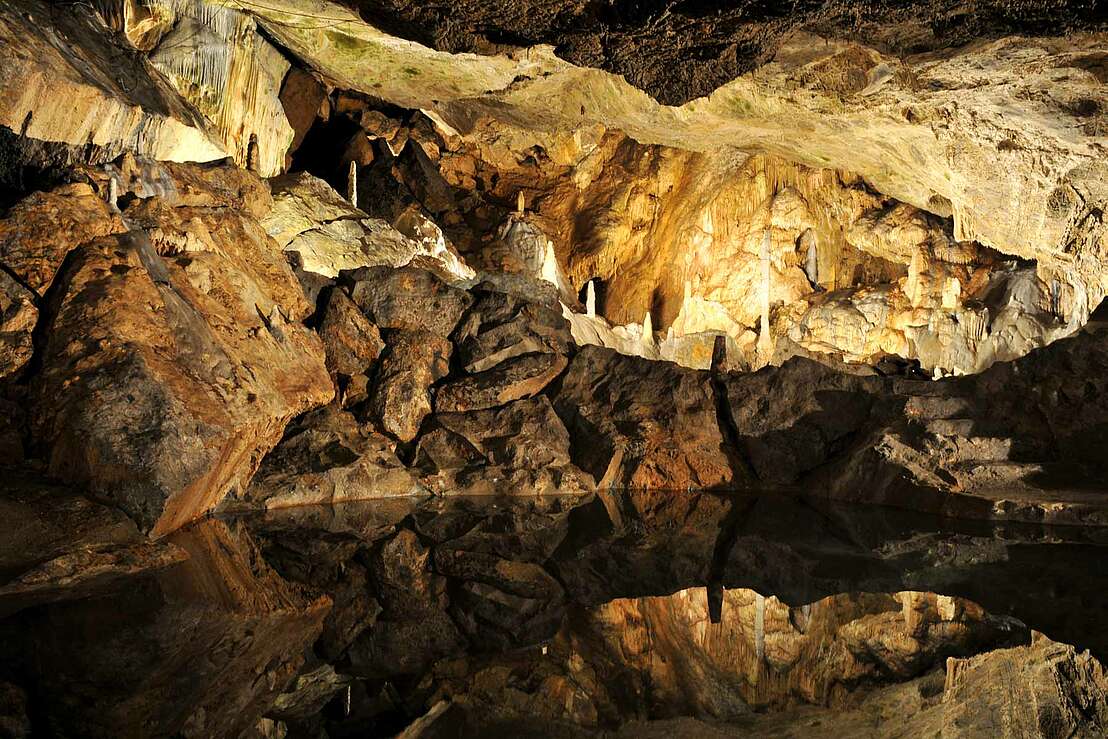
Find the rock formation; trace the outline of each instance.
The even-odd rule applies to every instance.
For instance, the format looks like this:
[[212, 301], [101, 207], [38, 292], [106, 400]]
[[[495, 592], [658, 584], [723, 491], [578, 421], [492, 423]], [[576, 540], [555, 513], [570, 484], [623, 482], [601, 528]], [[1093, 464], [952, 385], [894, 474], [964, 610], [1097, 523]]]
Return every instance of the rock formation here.
[[411, 737], [515, 735], [614, 736], [1101, 736], [1108, 732], [1108, 639], [1103, 638], [1108, 412], [1108, 296], [1106, 28], [1098, 3], [806, 2], [787, 8], [670, 3], [487, 2], [123, 0], [11, 0], [0, 10], [0, 513], [0, 736]]

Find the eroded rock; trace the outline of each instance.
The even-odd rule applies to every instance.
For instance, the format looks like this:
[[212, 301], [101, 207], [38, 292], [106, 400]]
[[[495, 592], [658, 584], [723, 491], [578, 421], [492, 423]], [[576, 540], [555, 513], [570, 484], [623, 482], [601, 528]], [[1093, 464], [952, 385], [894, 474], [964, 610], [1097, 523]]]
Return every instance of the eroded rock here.
[[[34, 379], [37, 396], [33, 422], [35, 440], [47, 448], [52, 472], [118, 504], [154, 535], [165, 534], [214, 507], [233, 486], [242, 488], [290, 418], [328, 401], [333, 395], [319, 338], [298, 323], [310, 310], [288, 267], [248, 209], [221, 206], [218, 190], [210, 207], [176, 205], [160, 197], [135, 200], [125, 214], [137, 227], [128, 233], [92, 238], [73, 250], [46, 332], [41, 373]], [[183, 182], [174, 189], [187, 195], [195, 183]]]
[[607, 349], [583, 347], [573, 359], [553, 397], [553, 406], [569, 430], [575, 463], [605, 484], [617, 487], [708, 488], [738, 482], [724, 446], [724, 439], [716, 419], [716, 402], [707, 373], [622, 355]]

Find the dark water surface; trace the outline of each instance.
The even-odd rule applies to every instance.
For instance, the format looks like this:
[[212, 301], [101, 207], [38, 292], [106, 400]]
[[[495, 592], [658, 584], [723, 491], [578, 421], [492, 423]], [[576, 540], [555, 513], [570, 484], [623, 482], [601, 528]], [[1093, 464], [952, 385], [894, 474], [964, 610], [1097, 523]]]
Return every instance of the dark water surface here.
[[[426, 736], [443, 736], [443, 725], [456, 725], [458, 735], [485, 735], [511, 717], [517, 734], [564, 735], [617, 729], [628, 721], [691, 715], [718, 721], [799, 704], [844, 705], [866, 689], [919, 677], [953, 657], [1030, 642], [1033, 630], [1108, 659], [1108, 530], [941, 520], [903, 511], [826, 504], [776, 495], [731, 497], [683, 491], [629, 491], [588, 498], [458, 498], [398, 499], [282, 510], [200, 523], [170, 537], [189, 557], [161, 571], [119, 580], [69, 599], [17, 609], [2, 621], [4, 678], [23, 689], [36, 730], [64, 736], [228, 736], [239, 735], [338, 736], [419, 735], [420, 716], [464, 704], [466, 715], [427, 720]], [[262, 715], [283, 723], [258, 727]]]

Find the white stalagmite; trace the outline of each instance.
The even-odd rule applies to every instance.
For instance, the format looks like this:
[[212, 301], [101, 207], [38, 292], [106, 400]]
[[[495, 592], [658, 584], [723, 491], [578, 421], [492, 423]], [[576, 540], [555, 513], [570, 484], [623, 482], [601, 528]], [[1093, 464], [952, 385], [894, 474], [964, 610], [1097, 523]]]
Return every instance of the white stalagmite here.
[[357, 165], [355, 161], [351, 161], [349, 166], [348, 175], [348, 199], [355, 208], [358, 207], [357, 196]]
[[770, 316], [771, 278], [769, 253], [771, 242], [770, 230], [766, 229], [760, 249], [761, 284], [760, 307], [760, 330], [757, 348], [759, 364], [763, 365], [768, 364], [772, 353], [773, 343], [770, 334]]
[[642, 327], [642, 340], [645, 347], [652, 347], [654, 344], [654, 340], [651, 315], [649, 309], [644, 316]]
[[558, 268], [553, 246], [552, 242], [548, 240], [546, 246], [541, 274], [542, 279], [556, 285], [558, 284]]
[[591, 318], [596, 316], [596, 299], [594, 282], [593, 280], [589, 280], [586, 286], [586, 315]]
[[517, 215], [521, 216], [525, 214], [526, 204], [525, 196], [522, 190], [517, 193]]
[[808, 238], [808, 247], [806, 255], [806, 264], [805, 269], [806, 275], [813, 286], [818, 285], [818, 241], [815, 232], [810, 230], [807, 232]]
[[919, 305], [921, 299], [920, 290], [920, 275], [923, 265], [923, 254], [918, 250], [912, 254], [909, 266], [906, 287], [905, 291], [911, 305], [915, 307]]
[[961, 286], [960, 281], [956, 278], [948, 278], [944, 284], [942, 295], [942, 308], [945, 310], [955, 310], [960, 306]]

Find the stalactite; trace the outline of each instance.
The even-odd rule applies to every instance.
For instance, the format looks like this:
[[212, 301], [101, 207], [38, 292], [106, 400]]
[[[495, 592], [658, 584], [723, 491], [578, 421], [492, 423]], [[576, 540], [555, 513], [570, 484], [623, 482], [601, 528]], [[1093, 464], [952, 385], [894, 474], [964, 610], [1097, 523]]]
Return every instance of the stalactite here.
[[357, 162], [351, 161], [349, 165], [347, 180], [348, 199], [356, 209], [358, 206], [357, 181]]

